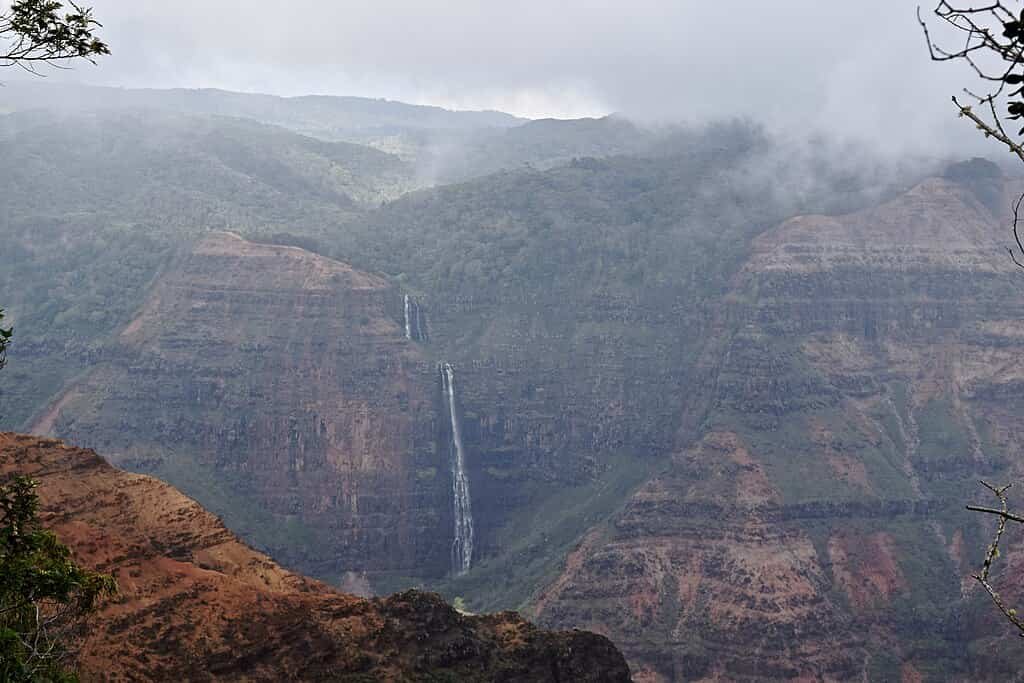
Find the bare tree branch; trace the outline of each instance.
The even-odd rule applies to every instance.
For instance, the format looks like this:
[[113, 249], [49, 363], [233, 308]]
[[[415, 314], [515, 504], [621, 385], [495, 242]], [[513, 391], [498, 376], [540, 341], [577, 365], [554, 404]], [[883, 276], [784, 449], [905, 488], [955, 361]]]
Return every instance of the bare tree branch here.
[[[960, 62], [966, 64], [976, 76], [980, 89], [964, 88], [963, 92], [972, 100], [971, 104], [963, 103], [954, 96], [952, 101], [960, 117], [968, 118], [984, 135], [997, 141], [1024, 163], [1024, 126], [1015, 132], [1006, 128], [1009, 121], [1024, 122], [1024, 14], [1019, 1], [998, 0], [981, 5], [964, 5], [948, 0], [940, 0], [931, 12], [937, 23], [961, 38], [956, 48], [946, 48], [933, 39], [932, 29], [922, 15], [921, 7], [917, 7], [917, 16], [931, 59], [938, 62]], [[1006, 249], [1016, 267], [1024, 269], [1024, 244], [1020, 232], [1020, 212], [1023, 195], [1013, 205], [1013, 246]]]
[[1019, 523], [1024, 523], [1024, 517], [1010, 512], [1008, 506], [1006, 491], [1011, 488], [1012, 483], [998, 488], [984, 481], [979, 482], [995, 495], [1000, 504], [1000, 508], [992, 508], [974, 505], [968, 505], [966, 509], [998, 516], [997, 528], [992, 541], [988, 548], [980, 571], [972, 576], [985, 590], [996, 607], [1002, 614], [1006, 620], [1016, 627], [1020, 636], [1024, 638], [1024, 623], [1018, 615], [1015, 608], [1009, 607], [990, 582], [990, 574], [993, 563], [1000, 555], [999, 546], [1006, 528], [1007, 521], [1013, 521]]

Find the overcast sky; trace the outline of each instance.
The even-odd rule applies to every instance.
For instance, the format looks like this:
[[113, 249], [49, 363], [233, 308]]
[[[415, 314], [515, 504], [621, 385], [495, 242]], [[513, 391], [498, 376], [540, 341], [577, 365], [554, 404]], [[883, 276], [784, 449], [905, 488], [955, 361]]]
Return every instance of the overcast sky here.
[[914, 0], [626, 0], [606, 2], [575, 0], [368, 0], [361, 2], [338, 0], [90, 0], [114, 54], [95, 67], [79, 66], [70, 74], [56, 76], [96, 84], [160, 87], [210, 87], [281, 94], [352, 94], [461, 108], [495, 108], [530, 117], [600, 115], [615, 111], [640, 118], [689, 120], [742, 115], [798, 130], [815, 129], [924, 148], [976, 137], [974, 131], [954, 117], [948, 97], [970, 81], [954, 66], [930, 63], [916, 20]]

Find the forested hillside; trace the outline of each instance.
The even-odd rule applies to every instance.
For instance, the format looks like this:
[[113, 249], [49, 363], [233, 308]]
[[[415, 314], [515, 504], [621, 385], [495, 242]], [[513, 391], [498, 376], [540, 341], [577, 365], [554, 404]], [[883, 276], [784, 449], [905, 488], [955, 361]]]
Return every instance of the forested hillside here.
[[[471, 610], [521, 608], [558, 627], [583, 626], [611, 634], [648, 680], [667, 680], [679, 671], [722, 677], [898, 675], [904, 661], [918, 674], [944, 666], [965, 675], [1000, 676], [1002, 663], [982, 671], [970, 649], [948, 650], [978, 632], [957, 586], [974, 559], [980, 529], [956, 516], [967, 483], [980, 475], [1005, 474], [1016, 437], [994, 399], [1017, 381], [1003, 358], [1018, 338], [997, 213], [1013, 185], [988, 161], [956, 166], [941, 179], [941, 166], [888, 162], [822, 141], [784, 142], [745, 122], [655, 130], [614, 118], [443, 131], [402, 123], [404, 140], [420, 139], [414, 155], [311, 137], [261, 122], [174, 111], [19, 112], [0, 118], [1, 182], [14, 190], [0, 197], [0, 291], [17, 333], [0, 398], [0, 425], [33, 428], [101, 448], [117, 465], [166, 477], [222, 517], [236, 531], [286, 565], [350, 587], [383, 592], [420, 584], [462, 598]], [[475, 534], [468, 573], [452, 568], [454, 442], [463, 450]], [[898, 657], [887, 653], [896, 637], [911, 643]]]
[[316, 96], [284, 97], [209, 89], [175, 89], [167, 90], [96, 87], [49, 83], [31, 80], [7, 83], [0, 97], [0, 109], [6, 112], [45, 109], [67, 112], [137, 109], [159, 110], [183, 114], [237, 117], [270, 123], [317, 137], [327, 137], [344, 140], [353, 137], [370, 138], [413, 131], [466, 130], [509, 127], [522, 123], [522, 119], [500, 112], [458, 112], [434, 106], [413, 105], [389, 100], [339, 96]]
[[236, 119], [190, 117], [153, 111], [107, 112], [89, 114], [21, 113], [0, 117], [0, 153], [6, 161], [0, 168], [0, 220], [5, 249], [0, 250], [0, 285], [9, 314], [19, 329], [20, 363], [5, 377], [0, 412], [6, 425], [18, 425], [70, 376], [98, 357], [103, 338], [129, 319], [146, 289], [174, 251], [208, 231], [232, 229], [267, 238], [278, 233], [311, 236], [337, 231], [359, 214], [406, 189], [411, 181], [410, 167], [391, 155], [353, 144], [324, 142], [265, 125]]

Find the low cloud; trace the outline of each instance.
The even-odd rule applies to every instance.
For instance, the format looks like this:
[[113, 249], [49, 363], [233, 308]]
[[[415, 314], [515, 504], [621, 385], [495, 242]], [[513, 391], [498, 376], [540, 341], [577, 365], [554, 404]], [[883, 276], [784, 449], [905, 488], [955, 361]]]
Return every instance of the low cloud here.
[[758, 4], [739, 0], [635, 0], [629, 3], [574, 0], [513, 2], [380, 0], [370, 3], [313, 1], [209, 0], [92, 0], [114, 54], [96, 67], [82, 66], [53, 78], [132, 87], [211, 87], [282, 94], [353, 94], [464, 108], [496, 108], [531, 117], [599, 115], [613, 111], [646, 121], [691, 121], [741, 116], [792, 132], [817, 132], [936, 155], [977, 146], [975, 131], [955, 117], [948, 98], [971, 81], [962, 68], [930, 62], [916, 19], [916, 3], [899, 0], [864, 0], [847, 3], [797, 0]]

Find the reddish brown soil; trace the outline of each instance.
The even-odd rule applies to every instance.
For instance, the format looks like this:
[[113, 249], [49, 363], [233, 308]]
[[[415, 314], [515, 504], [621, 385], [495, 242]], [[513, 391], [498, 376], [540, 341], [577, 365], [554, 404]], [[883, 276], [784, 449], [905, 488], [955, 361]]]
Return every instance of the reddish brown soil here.
[[340, 680], [365, 681], [446, 680], [543, 681], [629, 681], [624, 658], [604, 637], [580, 631], [556, 633], [539, 630], [514, 613], [475, 617], [462, 616], [435, 595], [412, 591], [381, 599], [360, 599], [287, 571], [262, 554], [240, 543], [217, 519], [192, 500], [157, 479], [118, 471], [91, 451], [70, 447], [54, 439], [0, 432], [0, 478], [22, 473], [38, 481], [44, 523], [71, 547], [79, 563], [116, 576], [120, 594], [105, 603], [91, 619], [81, 639], [80, 671], [84, 681], [190, 680]]

